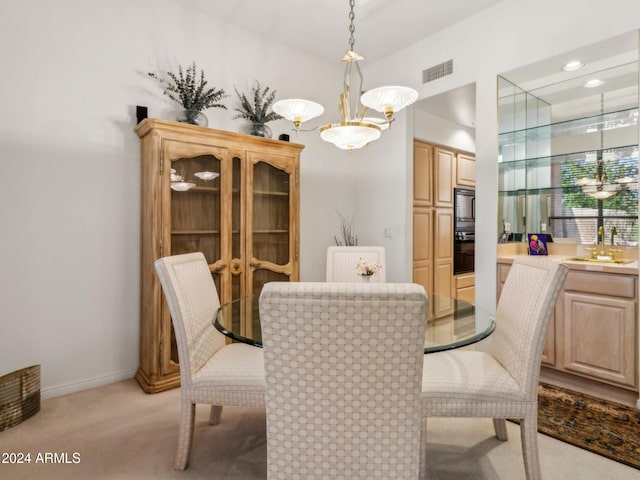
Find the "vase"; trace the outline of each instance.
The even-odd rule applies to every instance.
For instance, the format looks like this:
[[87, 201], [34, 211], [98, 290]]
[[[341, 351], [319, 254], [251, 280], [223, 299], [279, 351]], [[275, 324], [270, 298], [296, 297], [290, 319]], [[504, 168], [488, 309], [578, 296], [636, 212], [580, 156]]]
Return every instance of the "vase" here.
[[201, 111], [185, 109], [177, 112], [175, 118], [176, 122], [186, 123], [206, 127], [208, 126], [208, 119]]
[[362, 282], [367, 283], [369, 283], [371, 276], [372, 275], [361, 275]]
[[272, 138], [272, 132], [269, 126], [265, 124], [261, 123], [251, 123], [243, 126], [242, 132], [249, 135], [257, 136], [267, 138]]

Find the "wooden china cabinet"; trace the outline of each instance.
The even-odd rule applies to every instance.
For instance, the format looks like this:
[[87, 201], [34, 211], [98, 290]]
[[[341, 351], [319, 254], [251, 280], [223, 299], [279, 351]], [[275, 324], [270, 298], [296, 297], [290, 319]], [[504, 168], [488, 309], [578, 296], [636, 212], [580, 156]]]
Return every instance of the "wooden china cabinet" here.
[[299, 161], [302, 145], [202, 127], [154, 119], [145, 119], [134, 129], [141, 140], [142, 189], [141, 194], [141, 290], [140, 365], [135, 378], [146, 392], [153, 393], [176, 387], [180, 384], [178, 356], [170, 314], [154, 269], [154, 261], [160, 257], [199, 251], [206, 256], [222, 304], [240, 297], [259, 293], [264, 284], [271, 281], [299, 281]]

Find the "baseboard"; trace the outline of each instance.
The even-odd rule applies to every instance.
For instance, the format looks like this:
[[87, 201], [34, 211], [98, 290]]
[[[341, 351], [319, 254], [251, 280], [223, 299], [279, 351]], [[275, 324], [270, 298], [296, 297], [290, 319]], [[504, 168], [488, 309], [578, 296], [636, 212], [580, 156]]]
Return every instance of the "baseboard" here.
[[136, 373], [136, 369], [93, 378], [72, 383], [41, 389], [41, 398], [43, 399], [52, 398], [102, 386], [121, 381], [133, 378]]

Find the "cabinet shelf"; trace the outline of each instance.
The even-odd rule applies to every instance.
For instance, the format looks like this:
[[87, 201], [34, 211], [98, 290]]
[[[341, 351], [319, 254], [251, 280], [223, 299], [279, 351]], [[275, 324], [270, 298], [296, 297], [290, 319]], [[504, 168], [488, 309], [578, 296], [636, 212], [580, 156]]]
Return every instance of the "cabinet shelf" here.
[[173, 235], [219, 235], [221, 231], [217, 230], [172, 230], [171, 233]]
[[288, 234], [290, 230], [286, 229], [261, 229], [257, 230], [253, 230], [254, 235], [255, 234]]
[[593, 133], [621, 128], [636, 126], [638, 122], [638, 108], [634, 107], [613, 112], [589, 116], [531, 127], [503, 132], [499, 134], [502, 144], [502, 139], [507, 139], [519, 136], [536, 140], [565, 136], [573, 136], [588, 133]]

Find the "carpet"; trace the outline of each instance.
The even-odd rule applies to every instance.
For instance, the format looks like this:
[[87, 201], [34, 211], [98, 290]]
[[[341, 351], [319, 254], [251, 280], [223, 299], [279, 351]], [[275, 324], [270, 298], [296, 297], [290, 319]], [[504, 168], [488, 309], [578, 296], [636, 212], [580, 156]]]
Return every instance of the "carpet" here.
[[541, 383], [539, 387], [539, 400], [538, 431], [560, 440], [635, 468], [640, 469], [640, 410], [548, 384]]

